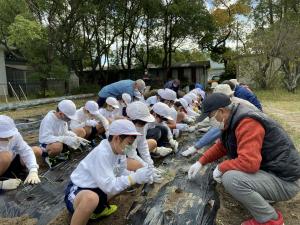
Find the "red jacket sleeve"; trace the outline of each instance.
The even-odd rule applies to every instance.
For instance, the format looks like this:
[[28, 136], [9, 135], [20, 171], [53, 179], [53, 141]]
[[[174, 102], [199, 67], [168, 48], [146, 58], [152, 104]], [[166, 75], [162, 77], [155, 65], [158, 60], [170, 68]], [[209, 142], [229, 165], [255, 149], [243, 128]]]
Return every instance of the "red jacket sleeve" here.
[[219, 170], [224, 173], [230, 170], [237, 170], [242, 171], [248, 173], [254, 173], [259, 170], [262, 159], [261, 152], [263, 141], [265, 135], [265, 131], [262, 125], [257, 121], [251, 118], [246, 118], [241, 120], [238, 125], [235, 131], [237, 142], [237, 151], [238, 157], [234, 159], [230, 160], [226, 160], [218, 165]]
[[220, 140], [218, 140], [216, 144], [215, 144], [204, 153], [203, 156], [200, 157], [199, 162], [203, 165], [207, 164], [208, 163], [212, 162], [221, 158], [226, 155], [226, 150]]

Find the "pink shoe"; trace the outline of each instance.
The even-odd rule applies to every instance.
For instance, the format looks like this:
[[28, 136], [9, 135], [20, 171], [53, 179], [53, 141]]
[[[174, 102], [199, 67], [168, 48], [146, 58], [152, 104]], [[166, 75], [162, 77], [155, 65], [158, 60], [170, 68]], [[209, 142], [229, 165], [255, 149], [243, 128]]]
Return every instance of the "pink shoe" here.
[[277, 211], [278, 217], [278, 219], [276, 220], [270, 220], [264, 223], [260, 223], [258, 222], [254, 219], [248, 220], [249, 221], [245, 221], [240, 225], [284, 225], [284, 223], [282, 215], [279, 211]]

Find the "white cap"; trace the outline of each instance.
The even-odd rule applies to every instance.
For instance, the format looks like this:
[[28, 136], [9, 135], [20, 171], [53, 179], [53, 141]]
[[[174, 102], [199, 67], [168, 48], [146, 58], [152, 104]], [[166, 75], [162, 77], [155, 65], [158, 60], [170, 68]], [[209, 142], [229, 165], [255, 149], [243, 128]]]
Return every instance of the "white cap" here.
[[70, 119], [75, 120], [77, 119], [76, 112], [76, 106], [73, 101], [69, 100], [64, 100], [60, 101], [58, 105], [58, 109], [63, 113]]
[[232, 96], [234, 94], [234, 90], [233, 92], [228, 84], [220, 84], [216, 86], [213, 92], [216, 93], [222, 93], [228, 96]]
[[131, 96], [127, 93], [123, 93], [122, 95], [122, 99], [127, 105], [132, 101]]
[[141, 120], [147, 122], [154, 122], [155, 120], [155, 119], [150, 113], [149, 109], [146, 104], [140, 101], [136, 101], [136, 102], [131, 103], [127, 106], [126, 111], [128, 117], [132, 120]]
[[173, 118], [171, 116], [171, 110], [168, 105], [164, 104], [166, 103], [158, 102], [153, 105], [152, 110], [157, 114], [169, 120], [173, 120]]
[[192, 92], [191, 91], [188, 95], [192, 98], [193, 101], [197, 101], [198, 99], [198, 98], [197, 94], [196, 94]]
[[108, 131], [110, 136], [111, 135], [142, 135], [141, 133], [137, 132], [135, 125], [131, 121], [124, 119], [117, 119], [119, 120], [114, 120], [110, 125]]
[[99, 108], [98, 104], [94, 101], [87, 101], [85, 105], [85, 109], [90, 113], [93, 115], [95, 115], [99, 114]]
[[183, 98], [184, 99], [186, 100], [189, 105], [190, 105], [194, 102], [192, 102], [193, 100], [191, 96], [187, 94], [188, 95], [184, 95]]
[[214, 89], [218, 84], [218, 82], [212, 82], [211, 85], [211, 87], [209, 88]]
[[5, 115], [0, 115], [0, 138], [6, 138], [11, 137], [18, 133], [18, 129], [17, 129], [15, 124], [12, 118], [9, 117]]
[[159, 94], [161, 98], [166, 100], [175, 101], [177, 97], [177, 96], [176, 92], [170, 89], [166, 88], [167, 89], [161, 89], [163, 90], [159, 92]]
[[163, 98], [162, 96], [164, 91], [164, 89], [159, 89], [157, 92], [158, 95]]
[[118, 109], [119, 107], [119, 105], [117, 99], [113, 97], [109, 97], [106, 99], [106, 103], [114, 108]]
[[186, 111], [188, 107], [188, 103], [184, 98], [180, 98], [179, 101], [184, 108]]
[[230, 79], [229, 81], [233, 83], [235, 85], [239, 85], [239, 81], [238, 83], [237, 79]]

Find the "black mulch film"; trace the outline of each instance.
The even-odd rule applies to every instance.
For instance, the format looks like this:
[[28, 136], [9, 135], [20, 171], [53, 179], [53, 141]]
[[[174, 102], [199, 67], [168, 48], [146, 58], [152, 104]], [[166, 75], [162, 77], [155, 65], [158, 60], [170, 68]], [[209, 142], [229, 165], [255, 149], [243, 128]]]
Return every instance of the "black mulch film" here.
[[[198, 160], [199, 154], [186, 159], [180, 155], [180, 152], [185, 150], [195, 142], [202, 134], [196, 133], [184, 135], [179, 138], [179, 151], [166, 157], [162, 160], [155, 161], [156, 166], [163, 170], [164, 181], [160, 184], [147, 184], [143, 186], [142, 191], [132, 205], [130, 210], [127, 215], [127, 224], [138, 225], [168, 225], [173, 224], [179, 225], [184, 224], [197, 225], [211, 225], [215, 224], [215, 217], [220, 204], [215, 188], [215, 184], [212, 178], [213, 165], [204, 168], [192, 181], [188, 180], [187, 173], [190, 166]], [[31, 217], [38, 219], [38, 224], [43, 225], [47, 224], [60, 213], [65, 206], [64, 199], [64, 190], [68, 183], [70, 174], [89, 151], [86, 152], [74, 155], [71, 160], [61, 163], [53, 170], [46, 171], [41, 177], [42, 183], [34, 186], [30, 185], [21, 185], [17, 190], [8, 192], [2, 192], [0, 196], [0, 217], [4, 218], [9, 217], [18, 217], [27, 214]], [[35, 121], [20, 121], [19, 127], [22, 133], [30, 132], [37, 127], [37, 122]]]

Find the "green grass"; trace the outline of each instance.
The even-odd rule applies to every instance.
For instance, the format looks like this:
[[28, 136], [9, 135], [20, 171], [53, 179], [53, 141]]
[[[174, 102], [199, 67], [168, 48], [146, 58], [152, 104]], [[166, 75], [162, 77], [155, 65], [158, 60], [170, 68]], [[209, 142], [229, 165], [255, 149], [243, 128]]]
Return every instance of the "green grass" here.
[[[290, 93], [284, 90], [280, 89], [274, 90], [259, 90], [255, 91], [255, 93], [263, 105], [269, 115], [274, 119], [281, 124], [288, 133], [292, 139], [298, 150], [300, 151], [300, 129], [295, 126], [290, 125], [292, 124], [291, 119], [299, 118], [299, 121], [295, 121], [296, 125], [300, 124], [300, 91], [294, 93]], [[284, 113], [281, 115], [275, 112], [275, 110], [279, 110]]]

